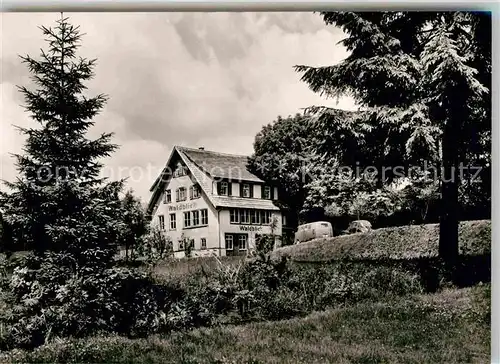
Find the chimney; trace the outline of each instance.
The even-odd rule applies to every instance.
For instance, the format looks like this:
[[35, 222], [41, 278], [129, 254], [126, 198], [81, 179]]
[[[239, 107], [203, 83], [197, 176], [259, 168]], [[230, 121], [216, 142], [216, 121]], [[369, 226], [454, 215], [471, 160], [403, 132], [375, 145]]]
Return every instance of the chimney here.
[[205, 150], [205, 148], [204, 147], [200, 147], [197, 149], [201, 150]]

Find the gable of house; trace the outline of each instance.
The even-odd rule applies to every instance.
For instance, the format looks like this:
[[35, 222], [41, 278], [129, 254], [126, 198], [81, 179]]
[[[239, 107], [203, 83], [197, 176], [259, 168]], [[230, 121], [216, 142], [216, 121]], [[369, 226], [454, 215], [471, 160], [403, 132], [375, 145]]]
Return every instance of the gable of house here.
[[165, 186], [172, 177], [176, 164], [180, 162], [187, 167], [193, 178], [207, 197], [208, 201], [216, 208], [220, 207], [233, 208], [249, 208], [280, 211], [279, 209], [271, 200], [257, 199], [252, 199], [235, 196], [220, 196], [213, 193], [213, 182], [220, 179], [226, 179], [231, 181], [256, 183], [263, 184], [262, 180], [247, 170], [248, 157], [244, 156], [227, 154], [190, 148], [175, 146], [170, 156], [164, 169], [160, 175], [155, 181], [150, 190], [153, 194], [148, 206], [148, 214], [151, 215], [156, 209], [159, 203], [164, 190]]

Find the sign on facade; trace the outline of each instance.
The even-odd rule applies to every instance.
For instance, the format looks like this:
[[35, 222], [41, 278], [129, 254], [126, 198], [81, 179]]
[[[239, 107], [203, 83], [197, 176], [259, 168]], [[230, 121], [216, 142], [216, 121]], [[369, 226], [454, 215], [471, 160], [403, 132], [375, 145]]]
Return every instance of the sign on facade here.
[[171, 205], [168, 207], [169, 211], [180, 211], [188, 209], [191, 209], [196, 207], [196, 203], [182, 203], [184, 204], [172, 205]]
[[263, 230], [261, 226], [248, 226], [240, 225], [240, 231], [244, 231], [255, 232]]

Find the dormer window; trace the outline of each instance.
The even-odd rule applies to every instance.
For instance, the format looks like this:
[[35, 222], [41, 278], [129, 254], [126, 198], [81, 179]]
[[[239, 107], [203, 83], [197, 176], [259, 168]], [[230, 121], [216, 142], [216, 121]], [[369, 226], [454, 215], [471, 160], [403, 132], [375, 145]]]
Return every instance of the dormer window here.
[[241, 197], [248, 198], [254, 197], [253, 196], [253, 190], [252, 185], [245, 183], [241, 185]]
[[243, 184], [242, 191], [243, 191], [242, 196], [243, 197], [250, 197], [250, 186], [247, 184]]
[[174, 177], [179, 177], [187, 175], [188, 170], [186, 169], [188, 168], [181, 164], [178, 164], [176, 170], [174, 172]]
[[201, 194], [201, 189], [199, 185], [194, 185], [190, 187], [190, 199], [195, 199], [200, 198]]
[[222, 195], [227, 196], [229, 195], [229, 183], [225, 181], [223, 181], [218, 183], [218, 195]]
[[271, 196], [271, 187], [269, 186], [263, 186], [263, 188], [262, 193], [263, 191], [262, 198], [264, 199], [268, 199], [269, 201], [272, 197]]

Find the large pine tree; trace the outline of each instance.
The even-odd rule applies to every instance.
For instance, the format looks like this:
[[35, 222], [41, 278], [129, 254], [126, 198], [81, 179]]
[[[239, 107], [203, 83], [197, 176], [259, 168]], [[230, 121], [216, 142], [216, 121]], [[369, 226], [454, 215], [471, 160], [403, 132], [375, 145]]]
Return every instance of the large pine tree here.
[[[443, 168], [440, 242], [440, 255], [447, 260], [454, 261], [458, 253], [458, 189], [461, 182], [459, 172], [460, 162], [469, 163], [477, 160], [478, 155], [486, 154], [489, 161], [488, 136], [491, 129], [491, 95], [489, 89], [491, 82], [491, 19], [489, 13], [438, 12], [322, 12], [325, 24], [333, 24], [341, 28], [348, 35], [341, 43], [350, 51], [350, 55], [337, 65], [320, 67], [296, 66], [296, 70], [302, 74], [302, 79], [314, 91], [330, 97], [352, 95], [371, 120], [378, 123], [382, 132], [379, 138], [379, 164], [387, 166], [395, 166], [390, 151], [385, 146], [399, 143], [389, 142], [387, 138], [402, 140], [407, 149], [405, 154], [412, 155], [414, 146], [424, 145], [430, 153], [437, 146]], [[319, 108], [318, 113], [328, 127], [328, 109]], [[401, 159], [399, 163], [405, 164], [412, 161]]]
[[72, 25], [62, 15], [55, 28], [40, 27], [47, 41], [47, 48], [41, 51], [39, 60], [29, 56], [21, 57], [31, 73], [36, 89], [20, 87], [25, 99], [25, 107], [32, 119], [38, 123], [37, 128], [18, 128], [27, 137], [23, 154], [15, 155], [19, 176], [15, 182], [7, 182], [10, 191], [1, 194], [2, 217], [9, 223], [15, 244], [33, 249], [39, 256], [48, 251], [70, 255], [77, 266], [99, 263], [108, 264], [113, 256], [120, 227], [119, 213], [120, 209], [119, 193], [122, 188], [122, 182], [108, 182], [99, 176], [102, 165], [98, 160], [109, 155], [118, 147], [110, 143], [111, 134], [107, 133], [92, 141], [85, 135], [94, 124], [93, 118], [101, 111], [107, 99], [105, 94], [87, 98], [85, 82], [93, 78], [95, 61], [77, 57], [81, 36], [79, 28]]

